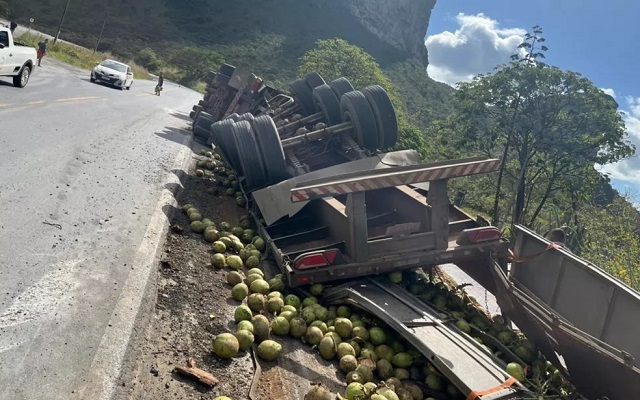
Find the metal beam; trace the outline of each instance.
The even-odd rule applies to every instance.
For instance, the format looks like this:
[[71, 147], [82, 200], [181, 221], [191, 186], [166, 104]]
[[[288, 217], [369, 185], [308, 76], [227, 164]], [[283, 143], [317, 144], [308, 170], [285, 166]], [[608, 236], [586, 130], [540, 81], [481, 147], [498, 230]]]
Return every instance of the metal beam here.
[[460, 160], [447, 163], [425, 164], [362, 171], [305, 182], [301, 182], [301, 186], [297, 186], [291, 189], [291, 202], [297, 202], [306, 201], [316, 198], [332, 197], [345, 194], [361, 192], [417, 183], [434, 181], [497, 171], [500, 164], [499, 159], [488, 159], [480, 160], [475, 159], [471, 160]]

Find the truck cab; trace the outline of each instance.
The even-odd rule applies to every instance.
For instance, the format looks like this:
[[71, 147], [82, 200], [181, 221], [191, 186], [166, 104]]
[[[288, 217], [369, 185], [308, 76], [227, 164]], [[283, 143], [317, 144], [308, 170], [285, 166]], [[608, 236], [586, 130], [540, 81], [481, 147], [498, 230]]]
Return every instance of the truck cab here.
[[36, 62], [36, 53], [35, 49], [28, 46], [25, 46], [15, 43], [12, 33], [9, 28], [0, 27], [0, 76], [8, 76], [13, 78], [13, 86], [22, 88], [26, 86], [29, 80], [31, 73]]

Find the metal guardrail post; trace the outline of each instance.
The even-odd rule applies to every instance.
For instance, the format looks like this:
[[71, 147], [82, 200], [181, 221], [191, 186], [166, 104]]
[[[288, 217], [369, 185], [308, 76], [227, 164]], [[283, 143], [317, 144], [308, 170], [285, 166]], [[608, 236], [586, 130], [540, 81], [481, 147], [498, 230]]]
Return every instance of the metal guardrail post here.
[[349, 223], [349, 252], [354, 262], [360, 262], [368, 260], [368, 236], [367, 217], [365, 199], [365, 192], [360, 192], [347, 195], [346, 208], [346, 212]]
[[442, 179], [429, 182], [428, 202], [431, 207], [431, 231], [435, 233], [436, 246], [435, 248], [439, 250], [448, 248], [449, 234], [449, 203], [447, 193], [447, 181]]

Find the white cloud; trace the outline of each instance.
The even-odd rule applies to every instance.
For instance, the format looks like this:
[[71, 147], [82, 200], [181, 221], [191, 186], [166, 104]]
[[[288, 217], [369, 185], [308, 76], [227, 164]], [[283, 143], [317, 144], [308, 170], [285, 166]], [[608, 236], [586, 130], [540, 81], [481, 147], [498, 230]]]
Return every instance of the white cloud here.
[[615, 99], [616, 97], [616, 95], [614, 89], [610, 88], [601, 88], [601, 90], [605, 93], [609, 95]]
[[498, 22], [481, 13], [476, 15], [468, 15], [461, 13], [456, 16], [459, 27], [454, 33], [447, 31], [427, 37], [425, 43], [429, 52], [429, 64], [427, 70], [429, 74], [433, 79], [452, 85], [461, 81], [470, 81], [476, 74], [491, 72], [496, 65], [509, 61], [511, 55], [517, 51], [517, 47], [523, 40], [526, 30], [518, 28], [503, 29], [498, 27]]
[[[640, 157], [638, 157], [636, 150], [636, 155], [620, 162], [599, 167], [600, 171], [608, 174], [611, 178], [632, 183], [636, 185], [640, 185]], [[636, 98], [628, 96], [624, 99], [627, 103], [623, 110], [624, 114], [623, 118], [625, 122], [628, 136], [630, 141], [640, 150], [640, 98]]]

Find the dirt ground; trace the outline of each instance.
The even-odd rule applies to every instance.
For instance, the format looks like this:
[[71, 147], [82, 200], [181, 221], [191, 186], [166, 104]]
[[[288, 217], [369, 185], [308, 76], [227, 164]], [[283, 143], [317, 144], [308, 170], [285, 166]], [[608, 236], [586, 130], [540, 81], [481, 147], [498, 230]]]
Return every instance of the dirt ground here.
[[[129, 390], [129, 398], [149, 400], [211, 399], [224, 395], [234, 400], [281, 399], [299, 400], [303, 398], [311, 381], [320, 382], [333, 391], [344, 391], [344, 376], [336, 368], [335, 364], [323, 360], [306, 345], [289, 337], [274, 337], [284, 347], [279, 361], [270, 363], [259, 360], [261, 373], [256, 377], [253, 358], [248, 352], [241, 352], [231, 360], [222, 360], [213, 355], [211, 350], [213, 338], [219, 333], [236, 331], [236, 325], [233, 321], [233, 311], [240, 303], [230, 298], [231, 287], [226, 283], [226, 270], [216, 270], [210, 266], [211, 246], [201, 236], [189, 230], [189, 220], [180, 210], [166, 209], [167, 214], [172, 216], [171, 225], [159, 265], [156, 306], [139, 352], [136, 375], [132, 382], [125, 383]], [[189, 174], [181, 178], [183, 189], [178, 197], [179, 206], [190, 202], [201, 211], [204, 218], [209, 218], [217, 223], [227, 221], [235, 226], [244, 211], [237, 206], [234, 198], [226, 196], [223, 189], [211, 183], [207, 178], [195, 177], [193, 166], [199, 157], [194, 160]], [[191, 356], [196, 362], [197, 366], [213, 374], [220, 381], [213, 390], [173, 373], [175, 365], [184, 365]], [[261, 266], [268, 276], [275, 274], [275, 268], [264, 260]], [[249, 393], [255, 376], [257, 380], [253, 397]]]

